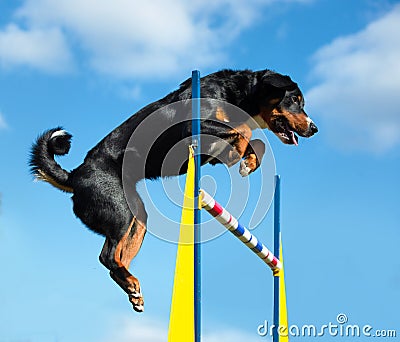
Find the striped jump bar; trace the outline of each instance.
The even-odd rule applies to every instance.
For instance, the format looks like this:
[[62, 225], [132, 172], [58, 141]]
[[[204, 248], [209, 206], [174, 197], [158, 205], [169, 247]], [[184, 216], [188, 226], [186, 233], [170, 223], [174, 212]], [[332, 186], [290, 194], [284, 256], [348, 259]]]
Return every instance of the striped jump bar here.
[[281, 269], [282, 265], [278, 258], [276, 258], [270, 250], [266, 247], [245, 227], [240, 224], [235, 217], [234, 217], [205, 191], [201, 189], [200, 191], [200, 195], [202, 207], [208, 211], [212, 216], [240, 240], [264, 261], [273, 271], [277, 271]]

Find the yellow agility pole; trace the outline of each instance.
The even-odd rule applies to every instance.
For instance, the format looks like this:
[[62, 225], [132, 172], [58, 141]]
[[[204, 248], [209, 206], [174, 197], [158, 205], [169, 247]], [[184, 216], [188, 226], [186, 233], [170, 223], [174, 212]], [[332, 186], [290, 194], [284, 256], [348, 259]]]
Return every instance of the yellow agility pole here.
[[194, 179], [195, 175], [194, 168], [194, 152], [192, 147], [189, 147], [189, 159], [185, 187], [178, 246], [176, 261], [174, 281], [169, 324], [168, 342], [195, 342], [194, 302]]
[[289, 338], [287, 309], [286, 298], [285, 282], [284, 273], [284, 263], [283, 259], [282, 242], [280, 238], [280, 253], [279, 258], [281, 262], [282, 267], [274, 276], [278, 278], [279, 286], [278, 285], [279, 291], [278, 295], [279, 299], [278, 327], [277, 326], [278, 331], [277, 342], [288, 342]]
[[284, 267], [281, 232], [280, 215], [280, 204], [281, 182], [280, 176], [276, 175], [275, 178], [274, 211], [274, 254], [279, 256], [279, 259], [281, 263], [281, 269], [274, 271], [274, 290], [273, 288], [274, 296], [273, 321], [274, 325], [273, 334], [273, 342], [289, 342], [288, 333], [288, 323], [285, 286], [284, 275]]

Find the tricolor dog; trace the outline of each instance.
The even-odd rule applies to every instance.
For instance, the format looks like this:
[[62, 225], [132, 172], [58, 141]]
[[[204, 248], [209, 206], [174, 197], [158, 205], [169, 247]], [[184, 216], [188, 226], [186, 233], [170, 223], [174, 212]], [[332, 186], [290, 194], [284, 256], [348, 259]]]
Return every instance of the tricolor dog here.
[[[129, 265], [140, 249], [146, 231], [147, 215], [143, 202], [135, 189], [135, 184], [142, 179], [153, 179], [185, 173], [185, 161], [173, 165], [167, 161], [169, 152], [175, 145], [191, 136], [191, 124], [189, 117], [182, 120], [181, 113], [169, 106], [178, 101], [189, 101], [191, 97], [191, 80], [187, 79], [180, 87], [163, 98], [150, 104], [133, 115], [112, 131], [87, 153], [83, 163], [71, 171], [64, 170], [54, 159], [55, 154], [59, 156], [69, 153], [71, 135], [60, 127], [48, 130], [38, 137], [32, 147], [30, 163], [31, 169], [36, 178], [47, 182], [61, 190], [72, 194], [73, 211], [87, 227], [105, 237], [105, 242], [99, 257], [102, 264], [108, 269], [113, 280], [127, 293], [135, 311], [141, 312], [145, 308], [139, 281], [129, 272]], [[241, 71], [223, 70], [201, 78], [201, 98], [214, 99], [237, 107], [247, 114], [249, 119], [241, 119], [211, 101], [208, 106], [202, 107], [201, 134], [209, 138], [202, 139], [201, 162], [214, 164], [223, 163], [230, 166], [240, 161], [240, 174], [245, 177], [258, 168], [265, 150], [264, 143], [259, 139], [252, 140], [252, 131], [257, 128], [270, 130], [286, 145], [297, 145], [299, 137], [310, 137], [318, 131], [317, 127], [304, 111], [304, 98], [298, 86], [291, 78], [269, 70], [256, 71], [246, 70]], [[132, 184], [127, 195], [123, 187], [123, 163], [127, 154], [132, 163], [127, 178]], [[141, 126], [146, 121], [148, 127], [164, 128], [162, 132], [151, 137]]]

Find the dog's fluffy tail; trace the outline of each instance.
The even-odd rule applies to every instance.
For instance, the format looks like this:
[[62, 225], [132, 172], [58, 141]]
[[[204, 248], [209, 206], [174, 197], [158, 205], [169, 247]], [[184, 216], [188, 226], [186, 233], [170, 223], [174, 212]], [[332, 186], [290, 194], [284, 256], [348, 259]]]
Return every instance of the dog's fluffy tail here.
[[32, 146], [29, 164], [32, 172], [36, 179], [45, 181], [51, 184], [62, 191], [73, 193], [73, 189], [71, 184], [70, 173], [62, 168], [54, 159], [54, 155], [64, 155], [68, 153], [70, 148], [72, 135], [68, 133], [60, 127], [59, 127], [45, 131], [36, 141]]

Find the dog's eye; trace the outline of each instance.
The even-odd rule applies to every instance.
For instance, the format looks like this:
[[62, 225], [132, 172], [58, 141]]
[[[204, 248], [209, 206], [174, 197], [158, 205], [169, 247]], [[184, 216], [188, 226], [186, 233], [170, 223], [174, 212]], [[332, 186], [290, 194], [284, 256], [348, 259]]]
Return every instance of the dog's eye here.
[[299, 98], [296, 96], [292, 96], [291, 99], [292, 103], [299, 104]]

